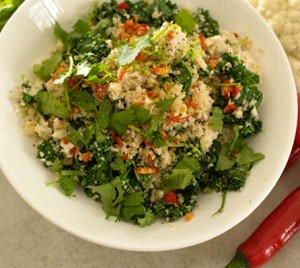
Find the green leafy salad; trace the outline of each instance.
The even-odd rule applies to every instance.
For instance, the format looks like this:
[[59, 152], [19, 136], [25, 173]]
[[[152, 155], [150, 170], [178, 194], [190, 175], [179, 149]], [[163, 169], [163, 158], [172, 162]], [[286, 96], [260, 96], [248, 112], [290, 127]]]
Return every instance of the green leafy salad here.
[[37, 140], [37, 156], [45, 167], [53, 171], [54, 178], [48, 185], [56, 185], [68, 196], [74, 196], [77, 189], [84, 191], [87, 196], [100, 203], [108, 217], [113, 216], [118, 220], [130, 222], [143, 226], [149, 225], [156, 220], [173, 221], [181, 217], [191, 219], [199, 195], [217, 191], [223, 194], [222, 211], [227, 191], [239, 191], [245, 184], [253, 165], [264, 158], [263, 153], [255, 152], [247, 143], [247, 139], [262, 130], [262, 123], [257, 112], [264, 94], [259, 90], [260, 69], [249, 53], [250, 40], [220, 28], [218, 23], [207, 10], [200, 8], [194, 11], [180, 8], [169, 0], [121, 2], [113, 1], [94, 5], [90, 12], [80, 17], [68, 32], [59, 22], [54, 25], [54, 34], [58, 40], [50, 57], [34, 65], [32, 78], [23, 78], [18, 101], [19, 114], [24, 120], [23, 131]]

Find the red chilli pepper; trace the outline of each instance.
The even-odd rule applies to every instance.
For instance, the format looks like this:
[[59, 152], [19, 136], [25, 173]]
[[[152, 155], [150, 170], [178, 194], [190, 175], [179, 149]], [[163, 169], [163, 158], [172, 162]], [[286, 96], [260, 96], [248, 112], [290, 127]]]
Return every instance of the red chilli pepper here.
[[298, 115], [297, 128], [294, 143], [292, 150], [290, 154], [289, 159], [286, 165], [285, 170], [286, 170], [294, 164], [300, 157], [300, 95], [298, 95]]
[[287, 163], [284, 171], [285, 171], [297, 162], [297, 161], [300, 157], [300, 147], [298, 147], [294, 144], [293, 148], [291, 152]]
[[300, 148], [300, 95], [298, 95], [298, 118], [297, 129], [295, 139], [295, 146], [296, 146]]
[[264, 264], [278, 252], [297, 232], [300, 228], [300, 186], [293, 191], [284, 200], [261, 224], [249, 238], [239, 245], [235, 256], [232, 260], [226, 267], [227, 268], [258, 267]]

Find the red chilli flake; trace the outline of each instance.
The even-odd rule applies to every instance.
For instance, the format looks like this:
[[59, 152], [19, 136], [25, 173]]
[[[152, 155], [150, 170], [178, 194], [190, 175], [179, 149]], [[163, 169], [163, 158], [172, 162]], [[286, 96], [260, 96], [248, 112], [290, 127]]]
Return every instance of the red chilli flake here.
[[204, 38], [203, 34], [199, 34], [200, 44], [203, 51], [206, 51], [208, 48], [205, 37]]
[[225, 114], [226, 113], [230, 113], [236, 110], [237, 108], [236, 104], [232, 103], [228, 103], [224, 109]]
[[78, 151], [78, 149], [75, 145], [71, 150], [70, 148], [70, 155], [73, 157], [75, 157]]
[[124, 10], [128, 9], [129, 6], [128, 5], [126, 2], [122, 2], [115, 7], [122, 10]]
[[119, 147], [123, 147], [124, 143], [121, 138], [114, 133], [112, 135], [112, 139], [117, 143]]
[[164, 201], [168, 204], [178, 204], [178, 199], [175, 191], [171, 191], [167, 193], [166, 193], [164, 197]]

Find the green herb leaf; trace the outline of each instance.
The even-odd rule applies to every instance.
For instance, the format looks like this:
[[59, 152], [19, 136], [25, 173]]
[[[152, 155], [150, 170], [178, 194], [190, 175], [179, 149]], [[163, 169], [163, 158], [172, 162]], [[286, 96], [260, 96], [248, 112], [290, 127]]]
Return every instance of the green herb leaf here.
[[139, 205], [137, 206], [122, 206], [121, 211], [121, 218], [125, 221], [129, 221], [135, 216], [141, 216], [145, 215], [145, 209], [143, 205]]
[[108, 100], [103, 100], [98, 106], [98, 111], [97, 111], [95, 120], [96, 122], [96, 126], [97, 130], [107, 128], [109, 123], [109, 116], [112, 110], [112, 105], [110, 101]]
[[142, 107], [137, 106], [132, 104], [130, 108], [132, 110], [133, 110], [135, 117], [139, 125], [140, 124], [145, 124], [148, 120], [149, 119], [150, 111], [149, 110]]
[[183, 189], [185, 189], [191, 182], [194, 178], [194, 176], [192, 170], [188, 169], [173, 169], [172, 173], [163, 177], [162, 180], [163, 187], [163, 191], [166, 193], [172, 190]]
[[60, 64], [62, 60], [62, 54], [61, 52], [57, 52], [50, 58], [44, 61], [40, 64], [35, 64], [33, 67], [33, 72], [45, 81], [48, 81], [51, 77], [51, 75], [55, 72], [57, 68]]
[[69, 37], [68, 33], [61, 27], [61, 26], [57, 21], [54, 25], [54, 31], [55, 37], [61, 41], [62, 41], [62, 43], [66, 45], [67, 43], [68, 45]]
[[191, 34], [193, 33], [194, 28], [196, 24], [196, 22], [194, 18], [192, 16], [190, 12], [186, 9], [182, 9], [175, 17], [175, 23], [177, 24], [188, 33]]
[[122, 66], [128, 64], [129, 64], [134, 61], [136, 57], [142, 49], [151, 45], [151, 40], [149, 35], [147, 35], [141, 39], [136, 45], [134, 48], [128, 45], [124, 45], [119, 48], [119, 54], [117, 60], [117, 62], [118, 66]]
[[155, 106], [159, 109], [161, 114], [165, 113], [172, 105], [176, 99], [176, 98], [177, 97], [165, 100], [160, 101], [155, 103]]
[[72, 128], [70, 130], [70, 135], [66, 138], [75, 145], [81, 148], [84, 144], [87, 150], [89, 148], [89, 144], [93, 138], [95, 134], [95, 127], [92, 123], [91, 125], [83, 129], [82, 133], [81, 133]]
[[153, 140], [156, 136], [157, 133], [155, 132], [158, 132], [161, 124], [163, 120], [163, 116], [161, 115], [152, 115], [151, 118], [147, 128], [144, 133], [144, 137], [149, 141]]
[[61, 188], [65, 194], [65, 195], [70, 196], [72, 195], [75, 190], [76, 183], [73, 177], [74, 176], [62, 176], [59, 180], [59, 184]]
[[101, 64], [93, 64], [86, 80], [97, 84], [101, 84], [109, 82], [113, 77], [113, 74], [107, 70], [107, 65], [105, 64], [99, 63]]
[[62, 162], [61, 161], [57, 156], [53, 162], [52, 166], [52, 170], [55, 172], [60, 172], [62, 170], [63, 166]]
[[106, 141], [106, 135], [104, 135], [103, 130], [107, 128], [109, 124], [110, 112], [111, 114], [112, 109], [112, 105], [110, 101], [108, 100], [103, 100], [98, 106], [98, 110], [95, 117], [95, 121], [96, 137], [96, 141], [100, 143], [102, 143]]
[[229, 146], [223, 145], [219, 154], [217, 163], [215, 169], [218, 171], [222, 171], [227, 170], [233, 167], [236, 161], [234, 157], [232, 155], [231, 157], [228, 147]]
[[126, 206], [136, 206], [141, 205], [144, 201], [144, 196], [142, 191], [138, 191], [133, 193], [132, 193], [125, 196], [124, 197], [123, 205]]
[[133, 124], [135, 121], [135, 116], [133, 111], [131, 110], [127, 110], [125, 111], [121, 111], [112, 113], [110, 116], [110, 120], [109, 125], [110, 129], [117, 133], [119, 135], [121, 135], [125, 133], [127, 129], [127, 126]]
[[155, 217], [154, 213], [153, 213], [149, 211], [147, 211], [144, 216], [145, 217], [139, 218], [138, 219], [138, 224], [142, 227], [144, 227], [150, 225], [155, 221]]
[[124, 192], [122, 188], [122, 183], [120, 179], [116, 179], [110, 183], [105, 184], [100, 186], [89, 186], [89, 187], [94, 193], [98, 193], [100, 196], [103, 207], [103, 208], [108, 215], [117, 216], [119, 216], [121, 209], [121, 203], [124, 197], [123, 196]]
[[196, 159], [191, 157], [185, 156], [175, 167], [175, 169], [188, 169], [194, 172], [196, 172], [200, 171], [201, 167], [199, 161]]
[[242, 148], [237, 155], [237, 161], [236, 159], [237, 164], [241, 166], [243, 165], [252, 164], [263, 159], [264, 159], [264, 155], [262, 153], [258, 153], [254, 152], [252, 148], [245, 144]]
[[37, 109], [42, 113], [45, 115], [49, 115], [56, 116], [63, 119], [67, 118], [69, 113], [67, 108], [65, 104], [59, 100], [54, 97], [54, 95], [48, 92], [44, 91], [39, 91], [34, 97], [36, 101], [38, 104]]
[[210, 124], [212, 128], [215, 132], [221, 133], [221, 132], [223, 128], [224, 123], [223, 122], [224, 116], [223, 111], [218, 107], [214, 107], [212, 113], [212, 117], [210, 121]]
[[85, 91], [74, 90], [72, 91], [71, 91], [69, 95], [70, 97], [70, 102], [75, 105], [79, 107], [88, 112], [94, 110], [96, 110], [96, 103], [94, 97]]

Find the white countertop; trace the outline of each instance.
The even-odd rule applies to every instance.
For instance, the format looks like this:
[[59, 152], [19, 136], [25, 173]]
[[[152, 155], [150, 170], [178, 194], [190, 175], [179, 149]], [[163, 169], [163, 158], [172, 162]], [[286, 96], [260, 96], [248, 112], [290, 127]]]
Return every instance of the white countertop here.
[[[63, 231], [46, 220], [25, 203], [12, 188], [0, 170], [0, 268], [34, 268], [39, 267], [46, 268], [50, 267], [57, 268], [98, 267], [121, 268], [165, 267], [180, 268], [184, 267], [193, 268], [203, 267], [207, 268], [224, 267], [233, 256], [239, 243], [248, 237], [265, 217], [282, 201], [285, 196], [299, 185], [300, 179], [300, 161], [285, 173], [271, 193], [258, 209], [245, 220], [224, 234], [207, 242], [188, 248], [165, 252], [130, 252], [103, 247], [83, 240]], [[300, 234], [298, 234], [268, 263], [264, 267], [280, 268], [284, 267], [293, 268], [300, 267]]]

